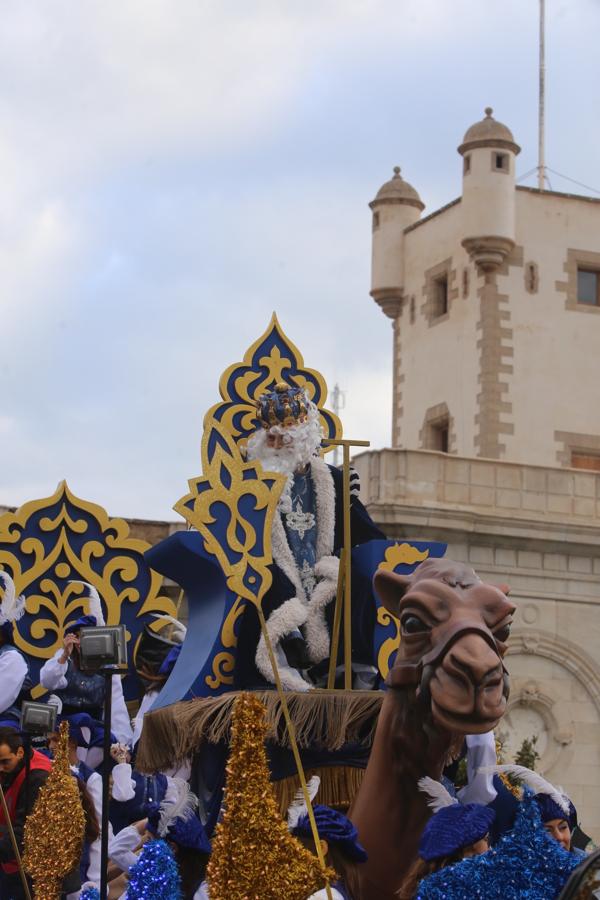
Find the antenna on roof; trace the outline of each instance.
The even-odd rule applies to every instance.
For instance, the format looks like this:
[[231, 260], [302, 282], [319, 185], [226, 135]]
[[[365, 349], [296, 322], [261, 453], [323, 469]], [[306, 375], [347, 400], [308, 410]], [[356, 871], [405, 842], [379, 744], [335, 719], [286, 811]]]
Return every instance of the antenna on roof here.
[[540, 0], [539, 46], [539, 109], [538, 132], [538, 188], [543, 191], [545, 186], [545, 84], [545, 0]]

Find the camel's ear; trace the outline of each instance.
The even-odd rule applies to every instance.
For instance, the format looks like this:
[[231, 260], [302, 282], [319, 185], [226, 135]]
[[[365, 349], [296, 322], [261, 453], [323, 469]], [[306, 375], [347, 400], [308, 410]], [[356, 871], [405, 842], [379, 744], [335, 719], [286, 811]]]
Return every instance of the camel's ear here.
[[502, 583], [495, 586], [506, 596], [510, 595], [509, 594], [511, 589], [509, 585]]
[[399, 604], [402, 598], [408, 589], [411, 582], [411, 577], [380, 569], [376, 573], [373, 580], [374, 591], [376, 596], [387, 610], [398, 619], [399, 613]]

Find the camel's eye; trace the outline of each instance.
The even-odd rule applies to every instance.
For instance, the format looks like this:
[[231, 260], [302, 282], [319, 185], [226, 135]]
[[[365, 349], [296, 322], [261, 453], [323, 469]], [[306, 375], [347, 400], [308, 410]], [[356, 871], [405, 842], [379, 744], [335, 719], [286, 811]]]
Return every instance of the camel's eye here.
[[500, 628], [494, 632], [494, 638], [501, 643], [505, 643], [508, 639], [510, 635], [511, 627], [512, 623], [508, 622]]
[[413, 613], [407, 613], [401, 617], [401, 623], [402, 633], [406, 635], [411, 635], [426, 632], [430, 630], [428, 625], [423, 620]]

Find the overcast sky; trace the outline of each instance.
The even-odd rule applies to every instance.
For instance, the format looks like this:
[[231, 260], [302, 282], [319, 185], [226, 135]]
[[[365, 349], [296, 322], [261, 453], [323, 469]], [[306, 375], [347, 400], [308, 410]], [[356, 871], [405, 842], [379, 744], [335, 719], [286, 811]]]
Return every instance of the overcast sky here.
[[[367, 205], [397, 163], [424, 200], [427, 214], [460, 194], [461, 166], [455, 147], [489, 104], [522, 146], [518, 175], [536, 166], [538, 0], [109, 0], [0, 0], [0, 504], [15, 505], [50, 494], [64, 476], [76, 494], [102, 504], [114, 515], [177, 519], [170, 506], [186, 491], [187, 479], [198, 473], [202, 415], [217, 398], [218, 375], [265, 329], [273, 309], [309, 364], [347, 392], [343, 421], [348, 436], [389, 444], [391, 411], [391, 326], [369, 296], [370, 214]], [[600, 0], [547, 0], [547, 163], [554, 169], [599, 190]], [[579, 192], [580, 188], [551, 175], [553, 189]]]

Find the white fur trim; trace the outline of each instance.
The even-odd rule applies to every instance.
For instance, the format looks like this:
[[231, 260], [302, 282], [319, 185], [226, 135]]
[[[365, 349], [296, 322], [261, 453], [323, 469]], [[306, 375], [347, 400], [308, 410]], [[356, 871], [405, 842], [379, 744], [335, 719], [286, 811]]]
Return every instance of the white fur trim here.
[[[288, 665], [284, 655], [279, 646], [281, 639], [297, 628], [304, 624], [307, 614], [305, 606], [298, 598], [294, 597], [284, 603], [270, 614], [266, 624], [278, 665], [278, 669], [282, 685], [285, 690], [298, 691], [306, 691], [311, 687], [302, 677], [299, 672]], [[267, 681], [274, 684], [274, 675], [270, 661], [264, 636], [262, 633], [258, 643], [255, 660], [256, 667]]]
[[339, 558], [332, 556], [326, 556], [315, 565], [315, 574], [320, 579], [313, 591], [309, 601], [305, 626], [305, 632], [308, 651], [311, 661], [316, 664], [327, 658], [330, 652], [330, 640], [325, 615], [325, 609], [336, 595], [339, 564]]
[[[327, 892], [325, 888], [318, 891], [310, 896], [307, 900], [327, 900]], [[334, 887], [330, 885], [331, 895], [334, 900], [343, 900], [342, 894]]]
[[321, 458], [317, 457], [311, 460], [310, 472], [314, 487], [316, 502], [317, 531], [316, 554], [317, 560], [321, 560], [323, 556], [332, 556], [334, 547], [335, 515], [335, 485], [329, 467]]

